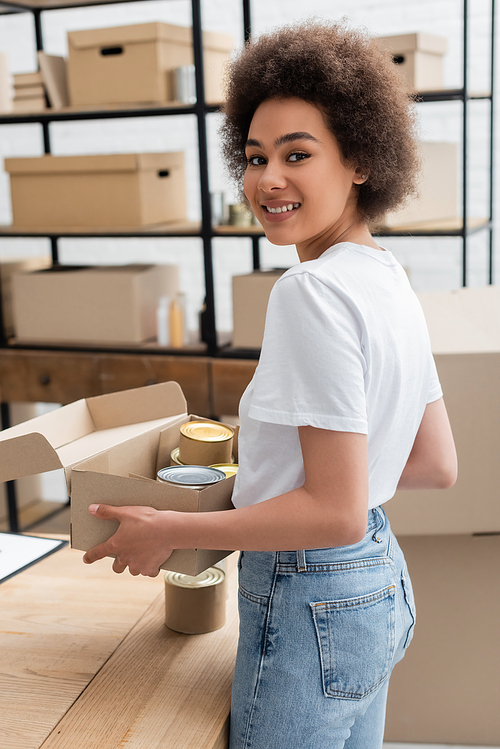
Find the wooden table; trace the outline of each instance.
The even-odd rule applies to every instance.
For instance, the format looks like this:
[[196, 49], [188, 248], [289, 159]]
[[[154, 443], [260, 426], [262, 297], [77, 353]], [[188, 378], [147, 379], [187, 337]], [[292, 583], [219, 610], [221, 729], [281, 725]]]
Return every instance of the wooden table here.
[[164, 592], [162, 575], [154, 579], [113, 574], [109, 558], [88, 567], [81, 562], [82, 554], [67, 547], [0, 585], [0, 749], [198, 749], [223, 749], [227, 744], [230, 692], [237, 638], [235, 554], [228, 561], [228, 580], [227, 623], [221, 630], [204, 635], [184, 635], [170, 631], [164, 625]]

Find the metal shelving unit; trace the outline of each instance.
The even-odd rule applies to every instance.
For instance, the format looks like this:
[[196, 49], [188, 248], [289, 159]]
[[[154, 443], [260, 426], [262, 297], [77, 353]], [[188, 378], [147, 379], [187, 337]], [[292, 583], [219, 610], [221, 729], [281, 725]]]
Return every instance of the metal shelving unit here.
[[[0, 115], [0, 124], [16, 124], [39, 123], [43, 131], [44, 154], [51, 154], [50, 124], [54, 122], [165, 116], [193, 115], [197, 120], [201, 205], [201, 222], [195, 225], [142, 227], [126, 229], [94, 229], [73, 231], [65, 229], [20, 230], [14, 227], [0, 227], [0, 237], [44, 237], [50, 239], [52, 262], [56, 265], [59, 261], [58, 241], [64, 237], [117, 237], [198, 237], [202, 239], [205, 282], [206, 311], [205, 324], [205, 345], [178, 350], [167, 350], [160, 348], [147, 348], [147, 354], [197, 356], [201, 355], [216, 356], [219, 350], [216, 331], [212, 244], [214, 233], [211, 217], [206, 119], [207, 115], [218, 111], [218, 106], [205, 104], [204, 85], [201, 0], [190, 0], [192, 16], [193, 50], [195, 68], [196, 102], [193, 106], [173, 106], [130, 107], [88, 110], [78, 110], [69, 108], [64, 110], [48, 110], [41, 113]], [[43, 50], [41, 13], [57, 9], [101, 5], [123, 0], [68, 0], [62, 2], [47, 0], [0, 0], [0, 11], [2, 15], [29, 12], [33, 17], [37, 50]], [[7, 482], [7, 503], [11, 530], [18, 531], [17, 509], [14, 482]], [[98, 348], [77, 346], [73, 350], [93, 352], [138, 353], [137, 349], [123, 348]], [[244, 32], [245, 40], [249, 37], [251, 24], [250, 17], [250, 0], [242, 0]], [[2, 403], [0, 413], [2, 427], [7, 428], [11, 423], [8, 403]], [[19, 346], [23, 349], [67, 350], [57, 346]], [[0, 316], [0, 348], [8, 346]], [[124, 0], [128, 3], [142, 0]]]

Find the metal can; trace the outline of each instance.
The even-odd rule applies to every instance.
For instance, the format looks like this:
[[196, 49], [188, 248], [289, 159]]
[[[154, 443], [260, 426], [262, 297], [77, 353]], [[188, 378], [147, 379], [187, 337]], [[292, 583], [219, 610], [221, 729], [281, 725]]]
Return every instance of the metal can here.
[[237, 473], [238, 469], [238, 464], [234, 463], [229, 463], [225, 464], [215, 464], [210, 467], [223, 471], [227, 477], [233, 476]]
[[173, 89], [174, 99], [177, 101], [188, 104], [194, 104], [196, 101], [195, 67], [195, 65], [186, 65], [174, 69], [173, 74]]
[[171, 465], [183, 465], [185, 464], [181, 462], [179, 458], [179, 447], [175, 448], [171, 451]]
[[200, 490], [226, 479], [226, 475], [223, 471], [205, 466], [197, 465], [176, 465], [160, 469], [157, 474], [158, 481], [179, 487], [183, 487]]
[[226, 616], [226, 592], [225, 575], [223, 571], [216, 567], [211, 567], [196, 576], [190, 576], [175, 572], [165, 572], [165, 623], [168, 628], [178, 632], [189, 634], [198, 634], [210, 632], [220, 628], [225, 624]]
[[232, 459], [232, 445], [234, 432], [232, 428], [221, 423], [206, 421], [190, 421], [180, 427], [178, 459], [184, 464], [209, 466], [218, 463], [230, 463]]

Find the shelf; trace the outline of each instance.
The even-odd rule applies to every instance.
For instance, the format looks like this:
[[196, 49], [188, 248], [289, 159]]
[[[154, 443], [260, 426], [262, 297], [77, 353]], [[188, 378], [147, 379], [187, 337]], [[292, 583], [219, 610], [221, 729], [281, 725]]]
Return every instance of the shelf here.
[[243, 227], [227, 225], [220, 225], [213, 227], [213, 234], [215, 237], [220, 236], [229, 236], [233, 237], [248, 236], [264, 236], [264, 230], [260, 224]]
[[436, 221], [421, 222], [413, 224], [407, 224], [389, 228], [381, 226], [374, 230], [375, 236], [405, 236], [410, 234], [415, 237], [436, 236], [457, 236], [461, 237], [491, 227], [491, 221], [487, 218], [478, 218], [470, 217], [467, 222], [467, 228], [464, 227], [462, 218], [458, 218], [446, 220]]
[[77, 343], [69, 341], [48, 342], [40, 341], [29, 341], [10, 339], [6, 350], [15, 351], [63, 351], [75, 353], [129, 354], [153, 356], [193, 356], [198, 357], [207, 355], [207, 345], [200, 342], [188, 345], [181, 348], [173, 348], [166, 346], [160, 346], [154, 341], [148, 341], [136, 344], [92, 343]]
[[0, 236], [9, 237], [72, 237], [93, 238], [150, 237], [160, 237], [164, 236], [187, 237], [199, 236], [201, 228], [200, 222], [184, 222], [182, 223], [170, 223], [142, 226], [120, 227], [63, 227], [59, 226], [39, 227], [25, 227], [10, 225], [0, 226]]
[[[464, 230], [462, 218], [450, 219], [451, 220], [421, 222], [414, 224], [407, 224], [389, 228], [381, 226], [373, 231], [377, 236], [404, 236], [408, 234], [415, 236], [464, 236]], [[215, 237], [219, 236], [242, 237], [264, 236], [264, 229], [259, 225], [246, 227], [228, 226], [215, 226], [212, 233]], [[467, 234], [491, 227], [491, 221], [486, 218], [469, 218], [468, 223]]]
[[460, 101], [465, 99], [476, 100], [491, 99], [491, 92], [474, 92], [466, 91], [462, 88], [458, 89], [448, 89], [432, 91], [428, 91], [414, 92], [413, 97], [414, 95], [416, 103], [435, 102]]
[[[142, 103], [129, 103], [117, 105], [103, 105], [98, 108], [94, 105], [86, 107], [67, 107], [60, 109], [54, 109], [48, 108], [42, 111], [26, 112], [0, 112], [0, 124], [9, 124], [46, 123], [62, 121], [76, 121], [102, 119], [117, 119], [121, 118], [169, 116], [176, 115], [196, 115], [196, 105], [189, 105], [179, 102], [153, 102], [148, 104]], [[203, 107], [203, 112], [214, 113], [218, 111], [222, 105], [213, 103], [206, 103]]]
[[114, 3], [137, 2], [137, 0], [6, 0], [0, 2], [0, 13], [16, 12], [21, 11], [36, 11], [60, 9], [78, 7], [83, 7], [99, 5], [106, 5]]

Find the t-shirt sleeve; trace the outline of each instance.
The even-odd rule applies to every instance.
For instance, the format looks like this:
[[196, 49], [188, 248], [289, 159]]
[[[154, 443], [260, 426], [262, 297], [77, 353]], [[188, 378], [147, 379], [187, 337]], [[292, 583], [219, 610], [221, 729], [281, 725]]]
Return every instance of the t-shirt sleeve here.
[[438, 375], [434, 358], [431, 354], [430, 369], [430, 382], [427, 403], [433, 402], [439, 399], [443, 396], [443, 392], [441, 386]]
[[275, 285], [269, 300], [265, 331], [260, 360], [255, 376], [249, 415], [252, 419], [278, 424], [294, 426], [311, 426], [330, 430], [367, 433], [367, 418], [364, 379], [366, 365], [361, 346], [361, 324], [346, 298], [308, 272], [283, 276]]

